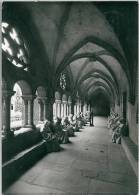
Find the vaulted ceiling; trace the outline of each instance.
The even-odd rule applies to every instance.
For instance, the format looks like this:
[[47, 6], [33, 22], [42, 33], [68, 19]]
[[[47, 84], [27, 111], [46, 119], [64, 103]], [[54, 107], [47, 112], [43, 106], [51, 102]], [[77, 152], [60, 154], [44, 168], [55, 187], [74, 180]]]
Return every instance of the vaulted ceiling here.
[[[120, 3], [115, 7], [117, 15], [114, 15], [114, 6], [110, 4], [102, 2], [101, 3], [83, 2], [50, 2], [22, 2], [18, 3], [5, 3], [3, 6], [3, 19], [9, 22], [20, 30], [23, 34], [28, 46], [30, 53], [30, 65], [33, 71], [40, 72], [41, 77], [47, 78], [48, 82], [53, 81], [52, 86], [55, 86], [57, 79], [62, 71], [66, 69], [70, 70], [72, 80], [73, 84], [72, 88], [75, 95], [77, 91], [85, 98], [90, 99], [96, 90], [101, 92], [111, 99], [116, 99], [119, 103], [119, 93], [128, 89], [133, 96], [132, 88], [133, 80], [131, 72], [131, 66], [134, 71], [136, 63], [128, 57], [128, 47], [136, 48], [136, 41], [134, 40], [126, 40], [126, 43], [121, 41], [120, 30], [115, 27], [109, 18], [108, 15], [114, 19], [118, 17], [118, 21], [122, 18], [123, 23], [117, 24], [120, 25], [122, 31], [122, 24], [130, 23], [134, 30], [127, 30], [127, 35], [125, 28], [123, 29], [125, 33], [125, 37], [129, 38], [131, 34], [137, 38], [137, 33], [136, 24], [133, 24], [137, 13], [135, 11], [135, 5], [131, 3], [131, 7], [127, 4], [122, 5], [124, 9], [120, 10]], [[130, 10], [132, 17], [132, 21], [126, 17]], [[109, 14], [111, 10], [113, 14]]]

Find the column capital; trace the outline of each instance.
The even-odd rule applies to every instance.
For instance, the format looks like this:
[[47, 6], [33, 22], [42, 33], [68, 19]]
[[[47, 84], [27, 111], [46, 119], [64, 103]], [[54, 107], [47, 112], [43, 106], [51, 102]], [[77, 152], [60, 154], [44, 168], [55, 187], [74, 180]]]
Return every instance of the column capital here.
[[55, 103], [61, 103], [61, 100], [55, 100]]
[[68, 100], [68, 104], [71, 105], [73, 103], [69, 101]]
[[69, 102], [65, 101], [62, 101], [63, 104], [67, 104]]
[[48, 103], [48, 98], [46, 97], [37, 97], [38, 102], [39, 104], [44, 103], [42, 104]]
[[21, 98], [22, 96], [23, 100], [34, 100], [36, 97], [36, 95], [22, 95]]

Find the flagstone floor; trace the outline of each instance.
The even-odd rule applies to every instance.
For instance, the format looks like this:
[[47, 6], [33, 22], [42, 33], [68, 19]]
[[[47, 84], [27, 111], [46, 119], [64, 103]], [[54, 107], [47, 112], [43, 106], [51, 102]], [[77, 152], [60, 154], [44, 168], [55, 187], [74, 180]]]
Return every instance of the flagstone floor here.
[[103, 195], [101, 194], [126, 195], [132, 195], [137, 194], [137, 179], [132, 169], [120, 144], [113, 144], [110, 138], [109, 131], [106, 124], [108, 119], [101, 117], [95, 117], [94, 120], [95, 127], [85, 126], [80, 132], [76, 132], [75, 137], [70, 138], [71, 143], [61, 145], [62, 149], [60, 152], [52, 153], [48, 154], [40, 160], [31, 168], [25, 173], [13, 184], [8, 188], [4, 194], [27, 194], [25, 193], [34, 194], [52, 194], [88, 194], [92, 195], [98, 194]]

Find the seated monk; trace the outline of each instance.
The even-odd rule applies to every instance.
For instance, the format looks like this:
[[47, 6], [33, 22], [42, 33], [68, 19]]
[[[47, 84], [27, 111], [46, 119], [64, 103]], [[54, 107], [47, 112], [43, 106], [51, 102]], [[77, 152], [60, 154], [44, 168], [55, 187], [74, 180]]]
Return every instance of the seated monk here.
[[117, 122], [113, 123], [112, 127], [111, 125], [111, 130], [114, 131], [115, 131], [115, 130], [119, 125], [119, 119]]
[[42, 127], [40, 132], [41, 132], [43, 138], [46, 142], [47, 153], [48, 152], [56, 152], [60, 150], [60, 148], [57, 135], [56, 134], [54, 131], [53, 125], [52, 122], [51, 122], [48, 120], [47, 119]]
[[84, 115], [82, 111], [81, 113], [81, 115], [84, 125], [85, 125], [87, 121], [86, 121], [85, 117], [85, 113]]
[[72, 126], [74, 130], [75, 131], [79, 131], [79, 129], [76, 116], [74, 115], [75, 116], [71, 115], [69, 117], [69, 121]]
[[75, 114], [73, 117], [73, 120], [75, 124], [75, 131], [79, 131], [79, 127], [77, 117]]
[[117, 121], [117, 126], [113, 132], [112, 136], [112, 140], [115, 144], [116, 143], [120, 144], [121, 142], [121, 137], [123, 134], [126, 128], [126, 124], [125, 126], [124, 121], [123, 119], [119, 119], [121, 120]]
[[62, 122], [63, 122], [62, 125], [63, 125], [63, 129], [66, 130], [67, 130], [69, 138], [71, 136], [74, 136], [74, 130], [72, 126], [71, 124], [70, 126], [70, 123], [68, 119], [68, 117], [65, 117]]
[[86, 110], [85, 117], [86, 122], [89, 122], [90, 115], [91, 114], [87, 111]]
[[121, 120], [120, 119], [119, 115], [117, 114], [115, 114], [112, 118], [110, 123], [110, 127], [111, 129], [115, 128], [116, 124], [117, 126], [117, 121]]
[[107, 127], [110, 128], [113, 118], [114, 120], [114, 115], [111, 111], [109, 118], [108, 116]]
[[81, 128], [82, 128], [83, 123], [82, 122], [82, 118], [80, 114], [78, 116], [77, 114], [78, 127]]
[[56, 122], [54, 124], [55, 132], [56, 132], [58, 137], [59, 143], [64, 144], [69, 143], [69, 140], [68, 133], [65, 129], [64, 131], [61, 123], [61, 118], [57, 117], [56, 120]]
[[119, 128], [113, 132], [112, 137], [112, 141], [113, 143], [117, 143], [120, 144], [121, 142], [121, 135], [119, 129]]
[[82, 124], [82, 126], [84, 126], [86, 125], [86, 120], [82, 112], [81, 111], [79, 116]]
[[112, 115], [109, 120], [109, 128], [113, 127], [112, 126], [115, 122], [115, 117], [116, 116]]
[[87, 122], [85, 115], [82, 116], [83, 125], [86, 126]]

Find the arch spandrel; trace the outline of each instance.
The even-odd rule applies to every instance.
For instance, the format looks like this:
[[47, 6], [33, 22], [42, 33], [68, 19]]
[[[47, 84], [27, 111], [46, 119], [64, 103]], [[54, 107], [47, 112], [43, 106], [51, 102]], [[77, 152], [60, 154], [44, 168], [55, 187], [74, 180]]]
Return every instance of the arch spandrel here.
[[32, 95], [32, 90], [30, 85], [24, 80], [20, 80], [16, 82], [20, 87], [22, 92], [22, 95]]

